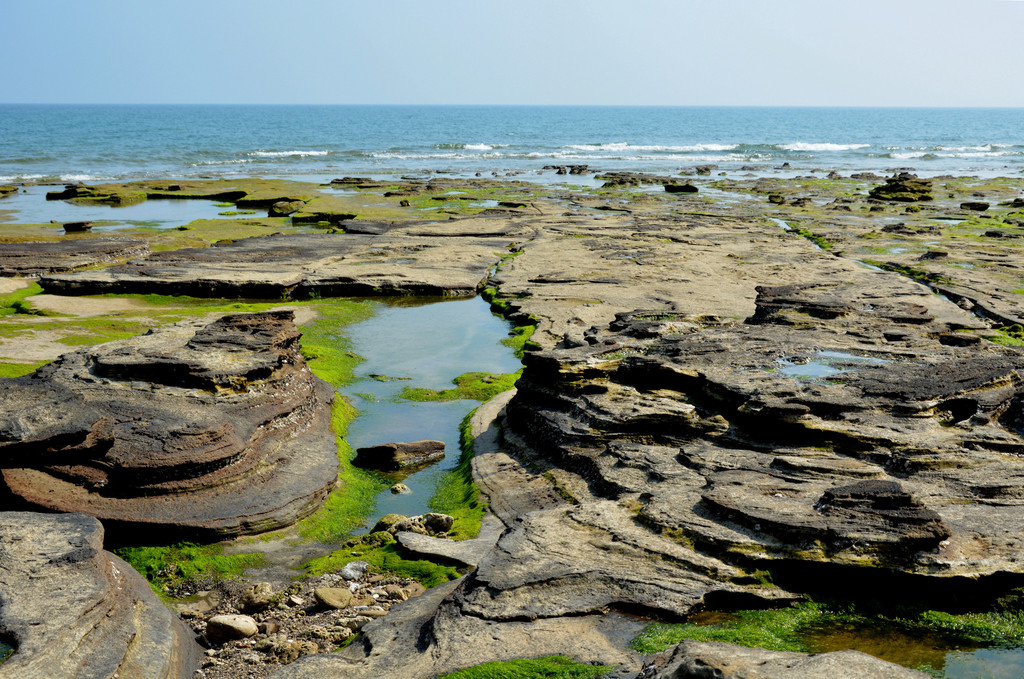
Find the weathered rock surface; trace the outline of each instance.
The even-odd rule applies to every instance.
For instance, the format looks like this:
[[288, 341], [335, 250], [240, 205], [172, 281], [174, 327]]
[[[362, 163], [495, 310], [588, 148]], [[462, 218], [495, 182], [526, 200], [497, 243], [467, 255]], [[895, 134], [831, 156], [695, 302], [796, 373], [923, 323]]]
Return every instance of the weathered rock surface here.
[[102, 549], [103, 529], [97, 520], [82, 514], [49, 515], [24, 512], [2, 512], [0, 518], [0, 626], [12, 640], [17, 651], [0, 666], [0, 677], [15, 679], [49, 679], [55, 677], [131, 677], [161, 679], [189, 679], [199, 665], [199, 648], [187, 627], [155, 597], [148, 583], [125, 562]]
[[352, 464], [360, 467], [390, 471], [397, 471], [429, 464], [445, 457], [445, 445], [444, 441], [426, 440], [410, 442], [394, 442], [358, 448]]
[[921, 672], [905, 668], [857, 651], [845, 651], [821, 654], [790, 653], [747, 648], [716, 642], [685, 641], [674, 648], [667, 663], [652, 675], [650, 679], [820, 679], [824, 677], [831, 679], [924, 679], [929, 676]]
[[27, 503], [52, 510], [85, 512], [119, 527], [145, 527], [146, 531], [217, 535], [259, 532], [290, 524], [314, 509], [333, 486], [337, 475], [336, 446], [328, 424], [332, 387], [312, 375], [299, 352], [299, 336], [290, 311], [228, 315], [208, 324], [187, 321], [136, 337], [70, 353], [26, 377], [2, 381], [0, 387], [0, 471], [9, 490]]
[[100, 270], [44, 277], [42, 284], [49, 291], [65, 294], [90, 294], [108, 292], [178, 294], [197, 296], [268, 298], [356, 295], [411, 294], [450, 296], [472, 295], [507, 245], [509, 240], [482, 238], [455, 241], [447, 235], [430, 236], [431, 227], [419, 225], [416, 230], [427, 235], [419, 237], [407, 234], [382, 236], [349, 234], [308, 234], [259, 237], [203, 248], [154, 253], [144, 260]]
[[875, 187], [869, 191], [869, 196], [876, 199], [902, 202], [933, 201], [932, 190], [932, 181], [928, 179], [922, 179], [913, 174], [905, 172], [900, 172], [887, 179], [885, 184]]
[[799, 560], [878, 567], [941, 577], [1023, 572], [1017, 553], [1024, 538], [1024, 517], [1016, 508], [1024, 494], [1020, 405], [1024, 383], [1024, 354], [992, 345], [968, 348], [942, 341], [950, 332], [974, 322], [946, 301], [944, 308], [896, 281], [894, 290], [833, 283], [760, 289], [757, 311], [744, 324], [684, 313], [644, 312], [623, 315], [606, 330], [590, 334], [584, 347], [529, 354], [517, 397], [507, 406], [509, 432], [557, 466], [585, 478], [590, 492], [610, 500], [639, 502], [639, 521], [657, 531], [682, 533], [705, 553], [739, 564], [755, 559]]
[[143, 257], [149, 253], [148, 244], [142, 240], [114, 237], [52, 241], [4, 243], [0, 248], [0, 276], [37, 276], [44, 274], [67, 272], [82, 268], [117, 262], [121, 260]]

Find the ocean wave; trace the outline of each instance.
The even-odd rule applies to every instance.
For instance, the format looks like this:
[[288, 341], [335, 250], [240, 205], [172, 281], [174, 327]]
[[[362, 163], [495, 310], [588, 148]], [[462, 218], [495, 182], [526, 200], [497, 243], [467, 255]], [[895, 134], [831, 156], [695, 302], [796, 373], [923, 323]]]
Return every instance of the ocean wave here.
[[273, 158], [284, 157], [298, 157], [325, 156], [331, 153], [326, 150], [306, 151], [300, 150], [278, 151], [269, 151], [259, 150], [245, 154], [249, 156]]
[[1024, 155], [1024, 151], [1013, 151], [1009, 150], [995, 151], [980, 151], [946, 152], [924, 151], [893, 152], [886, 156], [897, 160], [913, 160], [917, 159], [924, 160], [953, 159], [991, 159], [1012, 156], [1020, 156]]
[[614, 143], [591, 144], [578, 144], [568, 145], [562, 148], [570, 149], [575, 151], [592, 152], [618, 151], [622, 152], [675, 153], [714, 152], [731, 151], [739, 148], [739, 144], [716, 144], [712, 143], [689, 145], [634, 145], [627, 142], [612, 142]]
[[498, 144], [476, 143], [442, 143], [431, 145], [434, 150], [453, 150], [488, 151], [501, 148], [507, 148], [508, 145]]
[[255, 162], [251, 159], [232, 159], [228, 160], [221, 160], [199, 161], [188, 164], [191, 167], [200, 167], [215, 166], [228, 165], [245, 164]]
[[871, 144], [852, 144], [818, 143], [795, 142], [788, 144], [781, 144], [777, 147], [785, 151], [803, 152], [826, 152], [830, 151], [834, 152], [860, 149], [869, 147]]

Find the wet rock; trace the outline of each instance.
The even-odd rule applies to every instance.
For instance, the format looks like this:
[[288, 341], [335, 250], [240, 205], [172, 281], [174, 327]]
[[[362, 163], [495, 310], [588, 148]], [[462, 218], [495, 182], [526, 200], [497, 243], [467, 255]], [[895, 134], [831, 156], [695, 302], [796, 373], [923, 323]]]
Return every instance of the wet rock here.
[[411, 492], [411, 491], [407, 485], [402, 483], [397, 483], [389, 488], [391, 493], [396, 494], [407, 494]]
[[428, 513], [423, 515], [410, 517], [403, 517], [393, 522], [386, 530], [394, 535], [403, 532], [409, 532], [424, 535], [436, 536], [445, 535], [450, 531], [454, 523], [454, 518], [449, 515], [438, 513]]
[[258, 625], [252, 617], [245, 615], [217, 615], [207, 620], [206, 636], [209, 641], [216, 644], [231, 640], [248, 638], [257, 634], [259, 630]]
[[333, 388], [312, 375], [299, 352], [299, 336], [290, 310], [225, 316], [212, 322], [191, 321], [165, 327], [142, 336], [96, 346], [67, 354], [28, 377], [6, 380], [0, 385], [0, 468], [7, 489], [27, 503], [55, 511], [83, 511], [108, 522], [108, 528], [143, 530], [148, 534], [225, 535], [260, 532], [291, 524], [315, 509], [335, 483], [337, 464], [334, 437], [328, 422]]
[[78, 221], [76, 222], [67, 222], [63, 224], [64, 233], [78, 233], [91, 231], [93, 223], [89, 221]]
[[0, 276], [31, 276], [72, 271], [83, 268], [146, 256], [150, 252], [146, 241], [127, 238], [91, 238], [82, 240], [70, 240], [39, 242], [25, 242], [5, 243], [0, 250]]
[[896, 665], [857, 651], [844, 651], [821, 654], [803, 654], [742, 647], [718, 642], [685, 641], [674, 648], [667, 662], [650, 677], [655, 679], [819, 679], [824, 676], [833, 679], [925, 679], [928, 675]]
[[19, 190], [18, 186], [8, 185], [0, 185], [0, 199], [14, 195], [16, 195]]
[[696, 193], [700, 190], [695, 186], [689, 183], [666, 183], [664, 186], [665, 191], [669, 193]]
[[932, 180], [922, 179], [913, 174], [905, 172], [899, 172], [887, 179], [885, 184], [874, 187], [869, 192], [870, 197], [879, 200], [906, 202], [929, 201], [933, 200], [932, 192]]
[[4, 512], [0, 514], [0, 588], [0, 627], [13, 642], [17, 651], [0, 666], [2, 676], [23, 679], [46, 679], [52, 677], [111, 676], [188, 679], [198, 667], [200, 650], [189, 631], [173, 613], [158, 600], [145, 580], [126, 563], [103, 549], [103, 528], [97, 520], [82, 514], [39, 514], [24, 512]]
[[357, 449], [353, 464], [360, 467], [391, 471], [396, 471], [428, 464], [443, 458], [445, 454], [445, 445], [443, 441], [423, 440], [424, 441], [387, 443]]
[[988, 202], [978, 201], [968, 201], [960, 203], [960, 208], [963, 210], [982, 212], [987, 211], [990, 205]]
[[284, 217], [289, 216], [303, 209], [306, 205], [306, 201], [296, 200], [284, 200], [273, 203], [270, 207], [268, 213], [268, 217]]

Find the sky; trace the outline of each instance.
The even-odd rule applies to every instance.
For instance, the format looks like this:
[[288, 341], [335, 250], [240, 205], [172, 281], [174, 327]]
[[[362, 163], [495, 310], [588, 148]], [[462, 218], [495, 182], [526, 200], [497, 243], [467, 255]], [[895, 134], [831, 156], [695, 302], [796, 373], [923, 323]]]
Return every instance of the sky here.
[[0, 13], [0, 63], [6, 64], [0, 86], [0, 103], [437, 104], [873, 106], [1024, 106], [1024, 0], [518, 0], [514, 3], [483, 0], [161, 0], [26, 0], [7, 3]]

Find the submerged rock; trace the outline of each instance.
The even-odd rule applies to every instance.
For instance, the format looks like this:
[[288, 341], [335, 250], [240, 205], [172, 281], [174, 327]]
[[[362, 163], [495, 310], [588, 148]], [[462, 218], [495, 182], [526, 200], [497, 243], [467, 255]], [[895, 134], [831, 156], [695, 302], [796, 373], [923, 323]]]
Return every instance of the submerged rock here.
[[52, 677], [136, 677], [148, 679], [189, 679], [198, 667], [200, 650], [181, 620], [158, 600], [147, 582], [125, 562], [103, 549], [103, 527], [94, 518], [81, 514], [52, 515], [23, 512], [2, 512], [0, 518], [0, 627], [13, 642], [15, 653], [0, 666], [0, 676], [22, 679], [48, 679]]
[[71, 352], [30, 375], [0, 382], [0, 472], [9, 490], [24, 501], [49, 510], [86, 512], [118, 527], [144, 528], [151, 535], [158, 532], [224, 536], [261, 532], [290, 524], [314, 510], [333, 486], [337, 475], [336, 446], [328, 424], [332, 387], [312, 375], [299, 352], [299, 336], [290, 310], [227, 316], [210, 323], [191, 321], [155, 330], [146, 335]]
[[719, 642], [685, 641], [674, 648], [666, 664], [649, 677], [653, 679], [776, 679], [818, 679], [825, 677], [832, 679], [925, 679], [930, 675], [890, 663], [858, 651], [846, 651], [818, 654], [809, 654], [773, 651], [754, 648], [747, 648]]

